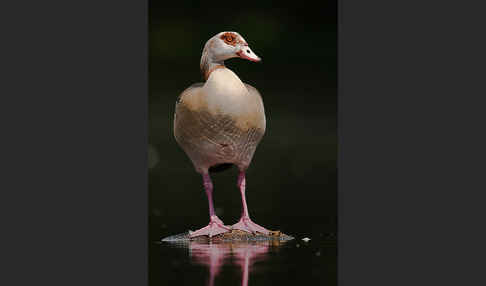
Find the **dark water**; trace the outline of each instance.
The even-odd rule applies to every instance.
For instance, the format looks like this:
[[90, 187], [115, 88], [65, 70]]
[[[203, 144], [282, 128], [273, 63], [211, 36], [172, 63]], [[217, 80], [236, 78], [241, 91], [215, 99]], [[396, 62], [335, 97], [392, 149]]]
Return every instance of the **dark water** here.
[[151, 242], [150, 247], [151, 260], [150, 273], [150, 285], [206, 285], [210, 286], [217, 285], [298, 285], [304, 283], [310, 285], [337, 285], [336, 280], [336, 240], [334, 235], [322, 234], [306, 242], [297, 236], [294, 240], [283, 242], [274, 241], [270, 242], [215, 242], [211, 243], [191, 242]]

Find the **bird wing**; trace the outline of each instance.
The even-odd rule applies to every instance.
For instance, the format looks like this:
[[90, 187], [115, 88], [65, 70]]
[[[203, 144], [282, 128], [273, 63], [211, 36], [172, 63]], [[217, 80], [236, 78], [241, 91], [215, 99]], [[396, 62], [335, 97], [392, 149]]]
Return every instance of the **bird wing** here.
[[190, 86], [183, 91], [178, 97], [176, 101], [176, 104], [178, 104], [182, 101], [184, 97], [193, 93], [199, 89], [205, 84], [200, 82], [199, 83], [195, 83]]
[[262, 99], [261, 95], [257, 89], [249, 84], [245, 83], [244, 83], [247, 89], [250, 94], [255, 96], [259, 98], [261, 101]]
[[254, 87], [249, 84], [245, 83], [244, 83], [250, 95], [256, 103], [257, 109], [257, 114], [259, 114], [258, 119], [259, 117], [257, 126], [265, 132], [266, 126], [266, 121], [265, 114], [262, 97], [258, 90]]
[[198, 82], [200, 83], [195, 83], [190, 86], [183, 91], [178, 97], [176, 101], [176, 106], [174, 114], [174, 122], [175, 122], [177, 115], [178, 105], [182, 103], [182, 102], [189, 103], [189, 104], [196, 100], [197, 103], [198, 99], [197, 98], [200, 90], [204, 84], [205, 83]]

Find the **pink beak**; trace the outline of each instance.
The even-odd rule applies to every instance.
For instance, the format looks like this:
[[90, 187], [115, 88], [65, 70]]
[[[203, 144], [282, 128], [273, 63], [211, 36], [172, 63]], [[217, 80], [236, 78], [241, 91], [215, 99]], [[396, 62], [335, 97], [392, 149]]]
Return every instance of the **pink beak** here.
[[237, 54], [240, 58], [249, 60], [255, 62], [260, 62], [261, 60], [261, 58], [259, 57], [253, 52], [251, 50], [248, 46], [243, 46]]

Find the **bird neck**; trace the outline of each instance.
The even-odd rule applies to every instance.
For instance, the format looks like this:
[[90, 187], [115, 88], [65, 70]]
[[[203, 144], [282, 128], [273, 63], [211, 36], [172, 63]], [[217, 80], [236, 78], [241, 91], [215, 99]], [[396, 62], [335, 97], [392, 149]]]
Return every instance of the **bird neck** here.
[[217, 69], [220, 68], [225, 68], [224, 61], [214, 61], [211, 56], [207, 51], [204, 51], [202, 56], [201, 59], [200, 67], [202, 76], [203, 76], [204, 80], [207, 80], [212, 72]]
[[214, 70], [222, 68], [225, 68], [225, 66], [226, 65], [222, 64], [213, 63], [209, 65], [203, 70], [201, 70], [202, 73], [205, 80], [207, 81], [210, 75]]

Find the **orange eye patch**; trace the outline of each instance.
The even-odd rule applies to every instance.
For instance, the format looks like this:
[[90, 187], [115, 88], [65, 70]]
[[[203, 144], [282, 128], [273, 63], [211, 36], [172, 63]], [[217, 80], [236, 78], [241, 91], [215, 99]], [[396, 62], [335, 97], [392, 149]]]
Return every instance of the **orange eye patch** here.
[[224, 33], [220, 38], [226, 42], [224, 43], [235, 46], [237, 42], [236, 39], [236, 35], [232, 33]]

